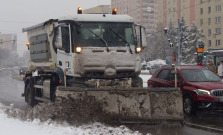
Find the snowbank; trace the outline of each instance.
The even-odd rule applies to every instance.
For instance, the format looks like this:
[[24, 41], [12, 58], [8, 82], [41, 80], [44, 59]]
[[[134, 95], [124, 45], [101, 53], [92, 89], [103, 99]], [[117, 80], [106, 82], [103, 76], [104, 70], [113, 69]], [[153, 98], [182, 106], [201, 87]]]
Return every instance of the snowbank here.
[[36, 135], [90, 135], [101, 134], [105, 135], [109, 134], [122, 135], [138, 135], [142, 134], [137, 131], [132, 131], [126, 127], [124, 126], [116, 127], [112, 127], [104, 125], [100, 123], [95, 123], [87, 125], [79, 126], [80, 127], [71, 126], [65, 123], [61, 124], [57, 124], [49, 120], [50, 121], [44, 122], [40, 122], [40, 120], [36, 119], [32, 121], [22, 121], [18, 119], [12, 118], [8, 118], [7, 114], [3, 113], [6, 107], [0, 103], [0, 125], [1, 129], [0, 131], [0, 135], [31, 135], [29, 134]]
[[143, 80], [143, 87], [147, 87], [147, 81], [153, 76], [151, 75], [145, 75], [147, 74], [143, 75], [141, 74], [140, 76]]
[[162, 65], [166, 65], [166, 61], [164, 60], [158, 59], [156, 60], [155, 60], [147, 62], [147, 65], [151, 67], [152, 66], [156, 64]]

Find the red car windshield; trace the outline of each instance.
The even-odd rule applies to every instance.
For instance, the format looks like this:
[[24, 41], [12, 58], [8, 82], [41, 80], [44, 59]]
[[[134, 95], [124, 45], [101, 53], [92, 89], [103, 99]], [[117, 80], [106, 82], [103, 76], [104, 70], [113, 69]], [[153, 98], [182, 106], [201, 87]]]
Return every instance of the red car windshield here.
[[189, 69], [185, 70], [181, 70], [182, 73], [185, 79], [189, 82], [214, 82], [221, 81], [221, 78], [220, 78], [215, 74], [211, 71], [206, 69]]

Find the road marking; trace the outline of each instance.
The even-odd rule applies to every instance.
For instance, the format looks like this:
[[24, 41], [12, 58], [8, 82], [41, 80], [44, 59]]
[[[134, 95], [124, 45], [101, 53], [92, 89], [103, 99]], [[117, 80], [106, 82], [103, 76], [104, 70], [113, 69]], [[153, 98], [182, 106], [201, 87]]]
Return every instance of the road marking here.
[[210, 127], [196, 124], [188, 123], [189, 122], [185, 122], [184, 121], [185, 125], [194, 127], [201, 128], [205, 130], [210, 130], [219, 132], [223, 132], [223, 130], [221, 129]]

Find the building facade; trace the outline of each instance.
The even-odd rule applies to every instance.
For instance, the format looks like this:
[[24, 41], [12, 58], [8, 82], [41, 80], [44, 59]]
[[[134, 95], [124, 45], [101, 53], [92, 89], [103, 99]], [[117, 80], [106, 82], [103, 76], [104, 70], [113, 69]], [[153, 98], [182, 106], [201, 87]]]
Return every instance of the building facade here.
[[223, 35], [222, 31], [223, 17], [223, 9], [220, 8], [223, 6], [223, 0], [196, 0], [196, 23], [198, 27], [202, 30], [205, 36], [205, 48], [223, 48], [223, 42], [222, 44]]
[[15, 34], [0, 34], [0, 47], [1, 49], [5, 49], [11, 51], [17, 51], [17, 35]]
[[92, 13], [98, 14], [96, 13], [111, 13], [112, 12], [111, 5], [100, 5], [92, 8], [86, 9], [83, 10], [84, 15], [85, 14]]
[[158, 22], [161, 23], [164, 28], [168, 28], [171, 24], [175, 27], [179, 26], [178, 25], [178, 19], [182, 19], [182, 17], [185, 19], [186, 23], [189, 27], [195, 22], [195, 18], [196, 16], [195, 11], [196, 7], [195, 2], [196, 4], [195, 0], [157, 0], [158, 4]]
[[111, 0], [111, 7], [117, 9], [117, 14], [126, 14], [132, 17], [137, 25], [138, 23], [146, 28], [147, 35], [149, 38], [150, 33], [154, 32], [156, 29], [157, 24], [158, 20], [157, 18], [158, 12], [158, 8], [157, 0]]

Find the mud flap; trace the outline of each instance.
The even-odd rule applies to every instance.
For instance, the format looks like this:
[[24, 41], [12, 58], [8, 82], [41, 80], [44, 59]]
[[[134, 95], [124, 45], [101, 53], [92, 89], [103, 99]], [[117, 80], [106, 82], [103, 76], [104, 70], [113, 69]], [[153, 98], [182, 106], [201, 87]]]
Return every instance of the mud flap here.
[[102, 111], [106, 113], [113, 120], [117, 120], [122, 123], [140, 123], [159, 124], [160, 122], [164, 122], [168, 121], [183, 123], [183, 111], [182, 94], [180, 88], [123, 88], [119, 89], [115, 88], [102, 88], [98, 89], [94, 88], [79, 88], [65, 87], [59, 86], [61, 87], [57, 87], [56, 94], [57, 99], [60, 97], [72, 100], [77, 100], [80, 102], [84, 102], [89, 98], [92, 106], [92, 102], [99, 103], [102, 109]]

